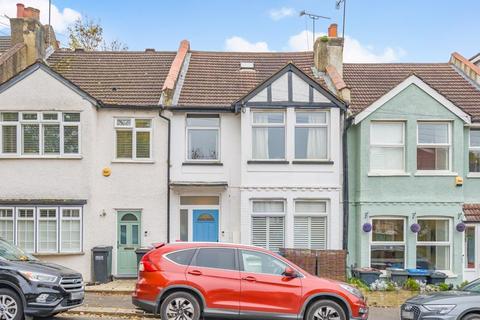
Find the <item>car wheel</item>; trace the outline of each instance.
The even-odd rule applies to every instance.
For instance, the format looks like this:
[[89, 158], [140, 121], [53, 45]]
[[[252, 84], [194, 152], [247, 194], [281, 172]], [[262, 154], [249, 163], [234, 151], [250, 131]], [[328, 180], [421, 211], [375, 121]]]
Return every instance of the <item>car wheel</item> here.
[[319, 300], [311, 305], [308, 310], [306, 315], [305, 320], [346, 320], [346, 316], [344, 311], [342, 307], [338, 303], [328, 300]]
[[464, 320], [480, 320], [480, 314], [470, 314], [465, 316], [461, 319]]
[[19, 296], [13, 291], [9, 289], [1, 288], [0, 291], [0, 319], [11, 320], [18, 320], [23, 319], [24, 314], [23, 313], [23, 304]]
[[192, 295], [186, 292], [175, 292], [169, 295], [168, 295], [166, 299], [162, 302], [160, 310], [161, 318], [163, 320], [174, 320], [178, 319], [191, 320], [199, 320], [200, 318], [201, 311], [199, 303], [196, 298]]

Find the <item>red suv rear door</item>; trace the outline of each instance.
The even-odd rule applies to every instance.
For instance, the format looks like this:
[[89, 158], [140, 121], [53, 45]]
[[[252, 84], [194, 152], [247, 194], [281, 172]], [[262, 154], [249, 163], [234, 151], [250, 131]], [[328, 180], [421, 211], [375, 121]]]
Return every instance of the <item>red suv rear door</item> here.
[[236, 249], [230, 248], [213, 248], [199, 248], [186, 272], [186, 277], [189, 282], [202, 292], [208, 309], [218, 309], [229, 310], [235, 313], [239, 312], [240, 286], [240, 274], [236, 257]]
[[241, 273], [240, 313], [263, 312], [294, 315], [298, 314], [300, 310], [300, 303], [302, 292], [302, 285], [301, 278], [294, 278], [286, 277], [282, 275], [287, 266], [284, 262], [269, 254], [254, 250], [239, 250]]

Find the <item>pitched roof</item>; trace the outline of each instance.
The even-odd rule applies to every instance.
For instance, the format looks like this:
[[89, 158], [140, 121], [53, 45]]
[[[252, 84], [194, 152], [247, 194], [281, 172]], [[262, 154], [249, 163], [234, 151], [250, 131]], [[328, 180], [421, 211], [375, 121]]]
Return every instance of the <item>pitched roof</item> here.
[[[290, 62], [312, 78], [314, 77], [311, 67], [313, 66], [313, 52], [260, 53], [256, 52], [208, 52], [192, 51], [187, 71], [177, 105], [181, 107], [197, 107], [201, 106], [220, 107], [230, 106]], [[255, 70], [244, 70], [240, 69], [241, 62], [253, 62]], [[315, 79], [325, 88], [325, 83], [319, 79]]]
[[480, 222], [480, 204], [464, 204], [463, 207], [464, 214], [465, 216], [465, 220], [468, 222]]
[[472, 61], [474, 63], [478, 63], [480, 60], [480, 52], [478, 53], [469, 60]]
[[473, 121], [480, 122], [480, 89], [474, 86], [471, 82], [466, 79], [448, 63], [437, 63], [403, 64], [394, 63], [390, 64], [344, 64], [344, 80], [351, 90], [351, 99], [350, 108], [355, 115], [360, 112], [398, 85], [410, 75], [415, 74], [450, 101], [470, 115]]
[[176, 52], [157, 52], [153, 51], [139, 52], [126, 51], [110, 52], [97, 51], [93, 52], [84, 51], [58, 50], [48, 58], [48, 63], [53, 69], [91, 95], [105, 104], [114, 105], [137, 106], [154, 106], [159, 104], [162, 87]]
[[9, 36], [0, 36], [0, 55], [4, 52], [8, 50], [11, 46], [11, 37]]

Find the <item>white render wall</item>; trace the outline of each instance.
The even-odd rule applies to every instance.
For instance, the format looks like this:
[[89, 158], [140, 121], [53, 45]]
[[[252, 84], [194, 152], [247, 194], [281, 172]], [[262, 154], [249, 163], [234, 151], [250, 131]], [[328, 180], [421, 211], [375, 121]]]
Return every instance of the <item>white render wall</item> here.
[[[94, 246], [103, 245], [113, 246], [113, 273], [116, 274], [117, 220], [116, 209], [138, 209], [142, 211], [141, 232], [141, 243], [145, 245], [166, 240], [167, 158], [167, 123], [158, 116], [158, 111], [141, 111], [110, 109], [99, 109], [41, 69], [40, 69], [0, 94], [0, 111], [81, 111], [81, 159], [0, 159], [0, 199], [83, 199], [88, 201], [83, 210], [83, 254], [63, 254], [39, 256], [43, 260], [58, 263], [82, 272], [86, 280], [91, 280], [91, 250]], [[153, 128], [152, 145], [153, 159], [150, 163], [114, 162], [114, 118], [119, 116], [148, 117], [153, 118]], [[102, 170], [106, 167], [112, 168], [111, 177], [103, 177]]]

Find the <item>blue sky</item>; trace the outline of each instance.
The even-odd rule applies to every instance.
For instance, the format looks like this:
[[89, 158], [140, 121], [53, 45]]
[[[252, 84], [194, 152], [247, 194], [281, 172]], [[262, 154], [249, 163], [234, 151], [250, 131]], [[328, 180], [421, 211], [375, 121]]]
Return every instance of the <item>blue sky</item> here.
[[[312, 36], [306, 33], [306, 20], [297, 16], [300, 9], [331, 17], [332, 21], [318, 21], [317, 30], [325, 32], [330, 22], [338, 22], [341, 26], [342, 12], [335, 9], [335, 0], [124, 0], [52, 0], [58, 11], [54, 16], [53, 25], [58, 24], [57, 31], [66, 34], [65, 27], [77, 14], [99, 19], [104, 27], [106, 39], [117, 39], [127, 43], [131, 50], [141, 50], [154, 47], [158, 50], [176, 50], [181, 39], [189, 39], [194, 50], [264, 50], [277, 51], [305, 49]], [[347, 0], [347, 36], [346, 59], [356, 61], [404, 62], [447, 61], [451, 52], [457, 51], [469, 58], [480, 50], [480, 27], [477, 22], [480, 9], [480, 0]], [[10, 13], [18, 0], [0, 0], [0, 13]], [[44, 9], [49, 0], [25, 0], [26, 4], [33, 5]], [[66, 36], [59, 35], [60, 39], [66, 44]], [[311, 33], [311, 24], [309, 20], [308, 29]]]

